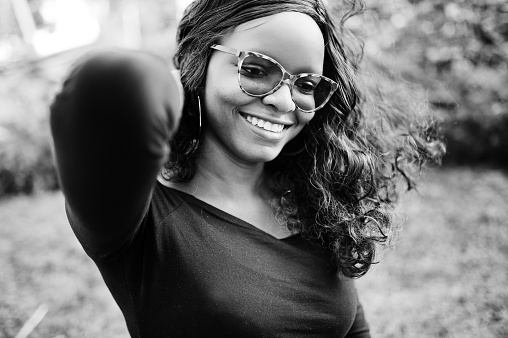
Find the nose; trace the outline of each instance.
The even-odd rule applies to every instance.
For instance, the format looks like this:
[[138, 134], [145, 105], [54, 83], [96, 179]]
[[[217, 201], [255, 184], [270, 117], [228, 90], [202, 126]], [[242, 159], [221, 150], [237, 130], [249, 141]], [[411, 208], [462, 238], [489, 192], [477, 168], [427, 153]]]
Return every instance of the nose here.
[[294, 111], [296, 107], [291, 95], [291, 91], [288, 83], [286, 81], [274, 92], [270, 94], [263, 97], [262, 101], [264, 104], [272, 106], [278, 112], [284, 113]]

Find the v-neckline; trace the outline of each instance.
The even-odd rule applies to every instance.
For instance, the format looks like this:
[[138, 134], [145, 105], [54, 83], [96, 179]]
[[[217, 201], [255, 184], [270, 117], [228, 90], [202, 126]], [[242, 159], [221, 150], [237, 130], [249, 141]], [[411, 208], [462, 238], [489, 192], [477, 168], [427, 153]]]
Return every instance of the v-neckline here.
[[188, 203], [195, 204], [209, 212], [233, 224], [238, 225], [243, 225], [243, 226], [261, 233], [276, 241], [287, 241], [292, 239], [298, 237], [298, 234], [289, 234], [289, 236], [278, 238], [271, 234], [257, 227], [251, 223], [240, 218], [219, 208], [212, 205], [184, 191], [170, 187], [158, 181], [156, 182], [161, 185], [161, 186], [178, 194], [178, 196]]

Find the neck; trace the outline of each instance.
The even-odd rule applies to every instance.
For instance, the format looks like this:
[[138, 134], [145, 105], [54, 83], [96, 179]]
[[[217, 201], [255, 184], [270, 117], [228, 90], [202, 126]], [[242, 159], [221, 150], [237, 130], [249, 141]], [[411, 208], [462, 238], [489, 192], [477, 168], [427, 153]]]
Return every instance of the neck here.
[[197, 162], [196, 174], [191, 181], [183, 184], [169, 183], [163, 183], [171, 187], [185, 192], [194, 196], [194, 197], [249, 223], [255, 227], [277, 238], [284, 238], [292, 234], [285, 226], [285, 222], [278, 221], [274, 218], [272, 206], [270, 202], [272, 196], [267, 186], [264, 172], [265, 166], [264, 162], [246, 162], [221, 149], [209, 144], [203, 144]]
[[202, 147], [199, 157], [197, 160], [196, 174], [190, 182], [173, 187], [184, 191], [198, 198], [206, 201], [217, 199], [222, 200], [239, 201], [251, 197], [259, 197], [268, 198], [270, 194], [267, 191], [265, 184], [264, 167], [264, 163], [253, 163], [243, 162], [218, 149], [217, 145], [212, 142], [205, 142]]

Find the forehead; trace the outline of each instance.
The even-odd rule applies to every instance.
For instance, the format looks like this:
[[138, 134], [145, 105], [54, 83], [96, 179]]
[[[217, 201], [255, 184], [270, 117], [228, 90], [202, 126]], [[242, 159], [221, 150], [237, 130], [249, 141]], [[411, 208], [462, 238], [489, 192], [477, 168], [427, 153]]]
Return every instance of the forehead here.
[[322, 73], [324, 54], [324, 42], [322, 34], [318, 26], [312, 18], [305, 14], [294, 12], [284, 12], [278, 14], [250, 21], [236, 27], [233, 32], [227, 35], [221, 40], [221, 44], [240, 50], [249, 50], [259, 52], [267, 55], [279, 61], [290, 73], [305, 72]]

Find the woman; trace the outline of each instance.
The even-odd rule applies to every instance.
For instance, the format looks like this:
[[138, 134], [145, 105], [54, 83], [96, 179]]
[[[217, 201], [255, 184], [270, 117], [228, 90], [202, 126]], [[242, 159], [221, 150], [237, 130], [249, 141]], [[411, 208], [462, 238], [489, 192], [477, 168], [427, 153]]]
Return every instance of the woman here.
[[[366, 94], [361, 92], [358, 77], [360, 55], [354, 51], [349, 33], [341, 20], [336, 28], [321, 0], [197, 0], [187, 10], [179, 27], [175, 63], [180, 72], [184, 100], [179, 99], [179, 82], [173, 80], [163, 62], [154, 56], [128, 51], [102, 52], [88, 58], [73, 70], [52, 107], [51, 122], [57, 162], [69, 222], [88, 255], [94, 260], [124, 315], [132, 337], [272, 337], [369, 337], [368, 328], [351, 278], [362, 276], [373, 262], [376, 243], [386, 242], [393, 227], [388, 211], [394, 200], [396, 176], [408, 177], [409, 164], [425, 160], [434, 144], [427, 134], [426, 115], [395, 110], [376, 115], [377, 109], [367, 110]], [[391, 127], [382, 135], [372, 131], [379, 126]]]

